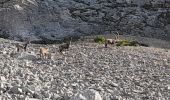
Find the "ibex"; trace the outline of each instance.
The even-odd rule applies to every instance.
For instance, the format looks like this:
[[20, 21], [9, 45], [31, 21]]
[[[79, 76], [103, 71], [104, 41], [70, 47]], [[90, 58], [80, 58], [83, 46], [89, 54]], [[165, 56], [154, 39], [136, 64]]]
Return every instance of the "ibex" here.
[[61, 52], [65, 49], [69, 49], [69, 46], [70, 48], [72, 37], [71, 40], [67, 43], [61, 44], [59, 47], [59, 52]]
[[115, 34], [115, 39], [106, 39], [105, 42], [105, 47], [106, 49], [108, 44], [112, 44], [113, 45], [119, 41], [119, 33], [117, 32], [116, 36]]
[[49, 58], [50, 54], [49, 53], [49, 49], [47, 48], [41, 47], [39, 53], [40, 53], [40, 57], [44, 58], [45, 59]]
[[23, 44], [18, 44], [20, 43], [15, 44], [16, 48], [17, 48], [17, 52], [18, 52], [22, 49], [24, 49], [24, 51], [27, 51], [27, 47], [30, 42], [30, 39], [28, 40]]

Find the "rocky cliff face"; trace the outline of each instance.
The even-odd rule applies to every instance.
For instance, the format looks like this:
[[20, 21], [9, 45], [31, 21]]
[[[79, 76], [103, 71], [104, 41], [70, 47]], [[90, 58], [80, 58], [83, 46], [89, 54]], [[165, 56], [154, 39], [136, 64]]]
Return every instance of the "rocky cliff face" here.
[[0, 0], [0, 33], [1, 37], [4, 37], [17, 40], [21, 40], [28, 36], [32, 38], [32, 40], [56, 40], [65, 37], [74, 35], [75, 36], [94, 34], [115, 32], [118, 31], [122, 33], [129, 34], [138, 35], [163, 39], [170, 40], [170, 0]]

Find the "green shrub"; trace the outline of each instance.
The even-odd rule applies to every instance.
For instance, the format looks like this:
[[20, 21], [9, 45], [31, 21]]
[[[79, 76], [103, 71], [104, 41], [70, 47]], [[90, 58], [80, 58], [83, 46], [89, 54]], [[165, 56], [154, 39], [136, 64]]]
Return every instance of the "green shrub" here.
[[120, 40], [119, 42], [118, 40], [116, 46], [126, 46], [130, 45], [130, 42], [126, 40]]
[[133, 41], [125, 40], [121, 40], [117, 42], [116, 46], [136, 46], [140, 45], [137, 41]]
[[141, 44], [139, 42], [135, 41], [131, 41], [129, 46], [139, 46]]
[[106, 40], [104, 36], [98, 36], [93, 40], [97, 43], [104, 44]]

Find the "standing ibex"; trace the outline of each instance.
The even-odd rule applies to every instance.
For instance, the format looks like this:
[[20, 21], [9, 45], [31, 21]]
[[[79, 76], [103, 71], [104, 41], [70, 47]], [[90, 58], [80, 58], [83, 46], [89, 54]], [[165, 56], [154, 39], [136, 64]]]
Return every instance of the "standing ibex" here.
[[45, 59], [49, 58], [50, 54], [49, 53], [49, 49], [47, 48], [41, 47], [39, 53], [40, 53], [40, 57], [44, 58]]
[[59, 47], [59, 52], [61, 52], [65, 49], [69, 49], [69, 48], [71, 44], [72, 39], [72, 37], [68, 43], [61, 44]]
[[28, 44], [30, 43], [30, 39], [27, 39], [25, 43], [23, 44], [18, 44], [20, 43], [15, 44], [16, 48], [17, 48], [17, 52], [18, 52], [22, 49], [24, 49], [25, 52], [27, 49]]

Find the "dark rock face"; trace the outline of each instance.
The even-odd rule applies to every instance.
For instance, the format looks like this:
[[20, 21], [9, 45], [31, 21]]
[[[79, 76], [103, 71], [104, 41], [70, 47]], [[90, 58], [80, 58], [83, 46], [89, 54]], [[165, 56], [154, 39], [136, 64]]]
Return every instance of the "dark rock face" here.
[[30, 37], [34, 40], [57, 40], [69, 36], [79, 36], [93, 34], [101, 34], [113, 32], [118, 31], [125, 34], [139, 35], [142, 36], [158, 38], [163, 39], [170, 40], [170, 4], [169, 0], [0, 0], [0, 33], [1, 37], [3, 37], [18, 40], [24, 40], [25, 37]]

